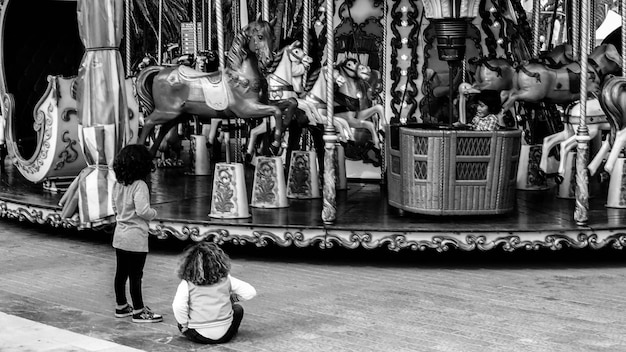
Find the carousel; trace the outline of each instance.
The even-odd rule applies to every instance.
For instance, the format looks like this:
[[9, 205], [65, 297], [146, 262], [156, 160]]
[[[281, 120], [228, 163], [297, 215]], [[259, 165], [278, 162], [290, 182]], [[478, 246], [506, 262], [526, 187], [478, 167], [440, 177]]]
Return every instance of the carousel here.
[[[116, 222], [109, 195], [116, 178], [112, 169], [113, 158], [125, 144], [146, 144], [154, 157], [155, 169], [150, 178], [151, 201], [159, 216], [150, 223], [150, 234], [159, 238], [241, 244], [331, 248], [331, 246], [445, 251], [452, 248], [466, 250], [623, 247], [626, 243], [626, 169], [624, 163], [626, 100], [626, 46], [621, 26], [597, 43], [595, 31], [609, 11], [609, 1], [471, 0], [188, 0], [189, 22], [175, 24], [188, 30], [179, 43], [165, 44], [161, 34], [169, 20], [164, 1], [125, 0], [87, 1], [38, 0], [34, 2], [0, 1], [0, 50], [1, 138], [0, 217], [88, 231], [109, 230]], [[156, 12], [156, 47], [149, 52], [137, 52], [149, 42], [137, 37], [135, 7]], [[626, 20], [626, 2], [610, 10]]]

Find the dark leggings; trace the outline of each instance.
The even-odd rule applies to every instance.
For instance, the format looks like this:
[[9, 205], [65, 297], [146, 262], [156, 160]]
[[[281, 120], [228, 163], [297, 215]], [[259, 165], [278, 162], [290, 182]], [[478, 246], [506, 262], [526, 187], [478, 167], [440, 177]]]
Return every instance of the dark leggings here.
[[237, 333], [244, 314], [244, 310], [242, 306], [238, 304], [233, 304], [233, 320], [231, 325], [227, 331], [224, 336], [216, 340], [210, 339], [205, 337], [201, 335], [194, 329], [189, 329], [183, 333], [191, 341], [203, 344], [219, 344], [227, 342], [231, 340]]
[[144, 307], [142, 296], [142, 284], [143, 270], [148, 252], [132, 252], [119, 249], [116, 249], [117, 266], [115, 275], [114, 284], [116, 299], [116, 303], [121, 306], [127, 304], [126, 291], [126, 282], [128, 279], [131, 298], [133, 303], [133, 308], [137, 310]]

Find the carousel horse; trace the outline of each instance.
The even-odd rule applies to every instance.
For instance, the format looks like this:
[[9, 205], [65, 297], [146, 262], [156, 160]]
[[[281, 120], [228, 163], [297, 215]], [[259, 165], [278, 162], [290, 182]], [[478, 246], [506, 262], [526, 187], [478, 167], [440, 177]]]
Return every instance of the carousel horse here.
[[[316, 108], [318, 115], [322, 117], [322, 120], [317, 121], [317, 124], [323, 125], [327, 124], [327, 87], [326, 74], [328, 67], [323, 65], [322, 68], [311, 73], [307, 82], [305, 89], [305, 95], [304, 100]], [[344, 119], [333, 118], [333, 124], [338, 136], [338, 140], [343, 143], [347, 143], [349, 141], [354, 141], [354, 136], [350, 127]], [[346, 79], [337, 69], [333, 69], [332, 73], [334, 88], [335, 91], [346, 83]]]
[[[508, 111], [516, 101], [535, 102], [546, 101], [558, 104], [567, 104], [580, 98], [580, 75], [581, 65], [575, 62], [555, 69], [539, 63], [531, 63], [519, 66], [513, 79], [513, 89], [507, 93], [506, 98], [503, 103], [503, 108]], [[588, 91], [593, 92], [598, 91], [603, 78], [609, 74], [616, 73], [620, 70], [621, 57], [612, 44], [604, 44], [595, 48], [589, 55], [589, 74]]]
[[[299, 47], [301, 45], [299, 41], [295, 42], [284, 47], [276, 55], [276, 64], [269, 70], [273, 71], [267, 75], [269, 102], [278, 106], [282, 109], [288, 111], [284, 115], [283, 125], [288, 126], [292, 120], [295, 108], [302, 110], [306, 115], [313, 126], [316, 120], [321, 119], [317, 111], [313, 105], [299, 98], [298, 94], [302, 93], [303, 89], [302, 78], [308, 69], [312, 61], [311, 57], [305, 54], [303, 50]], [[246, 160], [251, 161], [258, 136], [267, 132], [268, 128], [274, 128], [275, 122], [271, 118], [268, 122], [259, 124], [255, 127], [251, 129], [246, 154]]]
[[380, 119], [383, 119], [383, 124], [388, 124], [384, 119], [384, 110], [381, 104], [377, 104], [361, 110], [361, 100], [367, 92], [367, 83], [370, 78], [371, 70], [368, 66], [361, 64], [354, 58], [348, 58], [337, 65], [337, 69], [342, 76], [346, 77], [346, 84], [340, 86], [335, 94], [335, 109], [334, 116], [339, 119], [345, 119], [351, 128], [363, 128], [367, 130], [371, 133], [374, 148], [380, 150], [382, 147], [378, 131], [383, 128]]
[[236, 35], [227, 56], [227, 64], [223, 71], [211, 73], [198, 72], [185, 66], [169, 67], [151, 66], [142, 71], [137, 80], [137, 91], [142, 104], [150, 113], [145, 118], [145, 123], [138, 143], [143, 144], [156, 125], [163, 125], [151, 150], [153, 156], [162, 139], [170, 128], [193, 115], [198, 115], [200, 122], [216, 118], [240, 117], [246, 119], [274, 116], [277, 122], [275, 142], [279, 143], [283, 132], [282, 119], [282, 112], [277, 106], [264, 104], [259, 101], [262, 79], [259, 65], [265, 66], [270, 62], [273, 43], [272, 23], [258, 20], [250, 23]]
[[[561, 131], [544, 138], [542, 149], [542, 157], [540, 163], [540, 167], [544, 172], [548, 172], [548, 162], [549, 152], [557, 145], [561, 142], [561, 158], [558, 173], [561, 174], [564, 172], [564, 163], [567, 157], [564, 153], [572, 150], [576, 146], [575, 137], [575, 121], [566, 121], [564, 129]], [[593, 70], [590, 74], [598, 79], [604, 87], [604, 78], [620, 70], [621, 58], [612, 44], [603, 44], [595, 49], [590, 56], [589, 62]], [[600, 158], [607, 153], [608, 145], [604, 142], [602, 147], [590, 165], [591, 174], [595, 174], [601, 162]], [[606, 128], [606, 123], [589, 123], [590, 133], [596, 135], [601, 130]], [[586, 109], [593, 115], [601, 115], [596, 106], [597, 114], [588, 108]], [[591, 100], [586, 103], [590, 106], [594, 106], [594, 100]], [[565, 111], [572, 111], [570, 108]]]
[[[610, 152], [606, 158], [604, 168], [609, 174], [612, 171], [626, 144], [626, 94], [626, 77], [610, 76], [606, 81], [603, 87], [601, 95], [599, 99], [607, 118], [610, 128], [610, 133], [607, 138], [610, 145]], [[590, 165], [597, 161], [594, 159]]]

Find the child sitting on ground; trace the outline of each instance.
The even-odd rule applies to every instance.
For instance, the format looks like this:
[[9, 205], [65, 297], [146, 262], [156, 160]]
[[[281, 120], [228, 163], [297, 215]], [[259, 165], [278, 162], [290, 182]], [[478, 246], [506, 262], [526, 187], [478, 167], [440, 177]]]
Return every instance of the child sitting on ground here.
[[235, 302], [251, 299], [256, 296], [256, 291], [252, 285], [233, 277], [229, 274], [231, 266], [230, 259], [217, 244], [206, 242], [201, 242], [190, 247], [184, 253], [178, 271], [178, 277], [182, 280], [179, 285], [172, 304], [174, 315], [178, 323], [179, 330], [190, 340], [198, 343], [209, 344], [216, 344], [228, 342], [236, 335], [244, 314], [243, 307]]

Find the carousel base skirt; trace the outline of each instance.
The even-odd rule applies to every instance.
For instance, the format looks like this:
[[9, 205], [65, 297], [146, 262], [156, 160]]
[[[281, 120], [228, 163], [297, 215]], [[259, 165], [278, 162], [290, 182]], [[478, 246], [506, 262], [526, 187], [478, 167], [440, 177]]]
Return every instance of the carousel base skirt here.
[[[585, 226], [577, 226], [573, 219], [575, 201], [556, 198], [556, 185], [547, 191], [531, 191], [517, 192], [515, 210], [508, 214], [477, 216], [428, 216], [399, 211], [388, 204], [387, 186], [374, 182], [350, 181], [347, 190], [336, 192], [337, 219], [332, 225], [324, 224], [321, 217], [323, 199], [289, 199], [289, 207], [275, 209], [250, 208], [251, 217], [243, 219], [210, 219], [212, 176], [188, 176], [183, 168], [157, 169], [152, 176], [152, 205], [158, 210], [158, 217], [150, 223], [151, 234], [163, 239], [173, 237], [183, 241], [214, 241], [218, 243], [248, 244], [264, 247], [268, 245], [329, 248], [338, 246], [348, 248], [374, 248], [446, 251], [453, 248], [466, 251], [498, 249], [508, 251], [523, 249], [600, 248], [604, 247], [623, 248], [626, 243], [626, 209], [606, 208], [606, 195], [590, 198], [589, 223]], [[44, 191], [42, 185], [29, 182], [13, 167], [9, 166], [0, 178], [0, 217], [57, 227], [76, 228], [77, 222], [70, 218], [61, 218], [61, 208], [57, 203], [63, 194]], [[251, 183], [253, 170], [246, 168], [246, 181]], [[253, 188], [248, 184], [248, 194]]]

